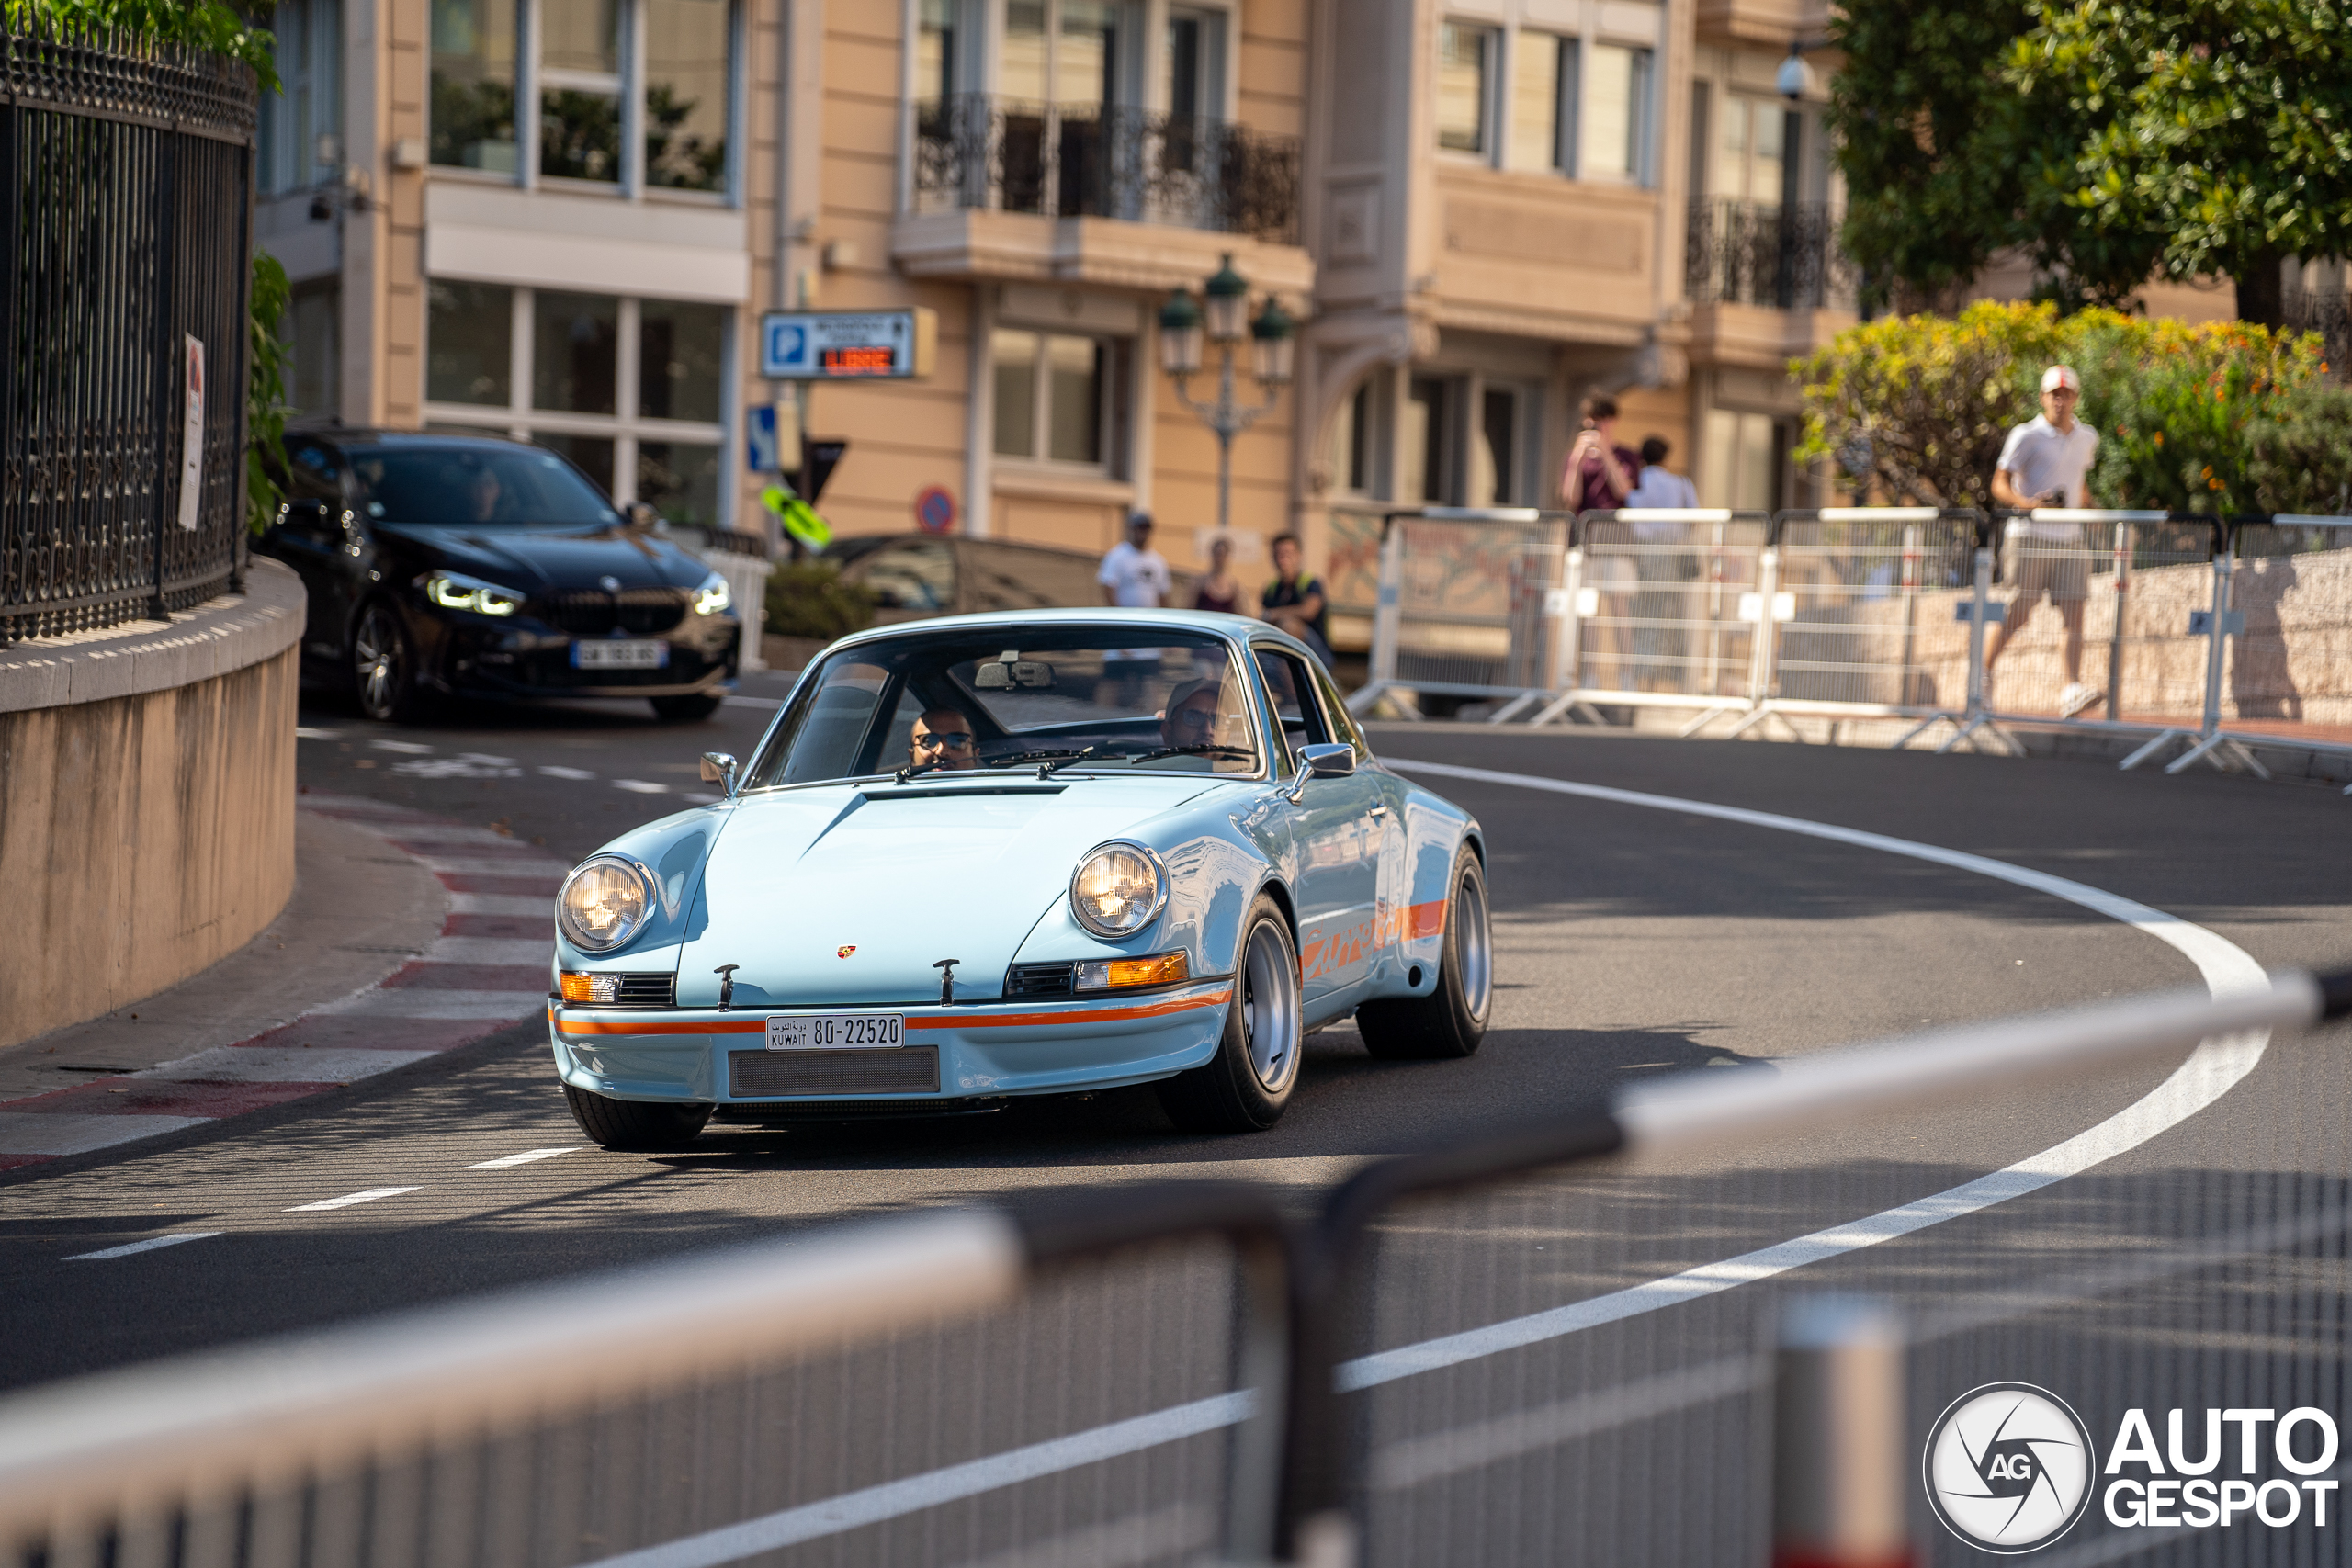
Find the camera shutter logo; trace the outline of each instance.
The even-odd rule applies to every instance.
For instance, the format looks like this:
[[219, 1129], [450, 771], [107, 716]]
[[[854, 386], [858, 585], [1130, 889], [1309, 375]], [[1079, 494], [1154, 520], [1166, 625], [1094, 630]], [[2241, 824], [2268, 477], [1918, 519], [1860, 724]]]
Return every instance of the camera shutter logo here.
[[1943, 1412], [1929, 1433], [1922, 1463], [1928, 1497], [1940, 1523], [1969, 1545], [1997, 1555], [2030, 1552], [2057, 1541], [2079, 1520], [2090, 1502], [2096, 1472], [2096, 1453], [2088, 1429], [2064, 1400], [2032, 1384], [2006, 1382], [1983, 1385], [1962, 1395]]

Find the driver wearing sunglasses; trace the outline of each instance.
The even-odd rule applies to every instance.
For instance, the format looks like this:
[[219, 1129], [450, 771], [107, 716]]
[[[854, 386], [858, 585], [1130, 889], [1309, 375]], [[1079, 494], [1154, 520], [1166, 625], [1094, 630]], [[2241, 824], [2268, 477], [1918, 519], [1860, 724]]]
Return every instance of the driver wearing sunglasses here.
[[934, 765], [940, 771], [967, 771], [978, 768], [976, 739], [969, 721], [963, 714], [952, 708], [937, 708], [924, 712], [912, 725], [909, 756], [910, 767]]
[[1221, 739], [1216, 732], [1222, 682], [1215, 679], [1193, 682], [1175, 690], [1161, 719], [1162, 745], [1171, 747], [1185, 747], [1213, 744]]

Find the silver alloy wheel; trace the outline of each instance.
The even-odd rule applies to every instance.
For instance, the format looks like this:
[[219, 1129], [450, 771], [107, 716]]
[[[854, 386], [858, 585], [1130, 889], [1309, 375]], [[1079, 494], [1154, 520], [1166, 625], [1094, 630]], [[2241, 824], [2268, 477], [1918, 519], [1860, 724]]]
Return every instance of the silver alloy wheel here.
[[1239, 1003], [1245, 1043], [1251, 1066], [1262, 1089], [1272, 1096], [1284, 1092], [1299, 1068], [1301, 1036], [1298, 967], [1284, 931], [1275, 921], [1265, 919], [1253, 927], [1248, 939], [1238, 976], [1242, 988]]
[[371, 607], [363, 616], [354, 637], [354, 669], [362, 705], [371, 716], [388, 715], [397, 699], [401, 672], [400, 666], [400, 635], [387, 610], [379, 605]]
[[1474, 1019], [1485, 1019], [1491, 995], [1491, 941], [1487, 906], [1481, 884], [1476, 875], [1464, 875], [1458, 883], [1454, 899], [1455, 943], [1464, 1002]]

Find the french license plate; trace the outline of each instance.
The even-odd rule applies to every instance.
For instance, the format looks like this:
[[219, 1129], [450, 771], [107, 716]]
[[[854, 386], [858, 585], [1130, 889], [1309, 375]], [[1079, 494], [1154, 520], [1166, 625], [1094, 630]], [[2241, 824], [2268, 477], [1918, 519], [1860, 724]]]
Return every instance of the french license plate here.
[[768, 1050], [891, 1048], [903, 1045], [903, 1015], [877, 1013], [837, 1013], [818, 1015], [770, 1016], [765, 1021], [765, 1046]]
[[666, 669], [671, 646], [664, 640], [652, 639], [577, 640], [571, 646], [571, 664], [576, 669]]

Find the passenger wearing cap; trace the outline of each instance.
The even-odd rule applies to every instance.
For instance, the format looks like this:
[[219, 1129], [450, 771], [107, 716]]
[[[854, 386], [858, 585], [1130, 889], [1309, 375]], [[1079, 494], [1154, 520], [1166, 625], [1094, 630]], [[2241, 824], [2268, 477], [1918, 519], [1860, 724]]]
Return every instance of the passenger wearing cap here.
[[[2067, 682], [2059, 697], [2059, 716], [2069, 718], [2102, 702], [2101, 694], [2081, 682], [2089, 552], [2081, 524], [2024, 517], [2010, 521], [2007, 530], [2017, 592], [1986, 656], [1987, 683], [2002, 652], [2046, 596], [2058, 610], [2065, 627], [2064, 658]], [[2098, 452], [2098, 434], [2075, 418], [2080, 394], [2080, 378], [2070, 366], [2051, 366], [2041, 381], [2041, 415], [2009, 431], [1991, 484], [1994, 502], [2026, 513], [2039, 508], [2081, 508], [2091, 504], [2086, 479]]]
[[[1226, 721], [1229, 714], [1238, 716], [1238, 707], [1228, 708], [1225, 699], [1227, 685], [1222, 677], [1211, 677], [1181, 683], [1170, 692], [1168, 703], [1160, 715], [1160, 744], [1170, 749], [1236, 744], [1233, 727]], [[1249, 772], [1255, 763], [1247, 754], [1235, 757], [1209, 756], [1184, 759], [1177, 766], [1182, 771]]]

